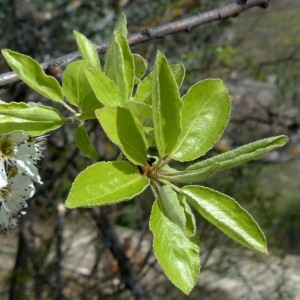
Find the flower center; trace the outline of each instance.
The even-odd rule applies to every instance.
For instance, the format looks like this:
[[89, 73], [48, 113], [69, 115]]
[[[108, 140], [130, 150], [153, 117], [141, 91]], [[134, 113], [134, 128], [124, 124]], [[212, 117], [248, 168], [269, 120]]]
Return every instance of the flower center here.
[[14, 146], [12, 142], [8, 139], [3, 139], [1, 140], [0, 141], [0, 153], [2, 157], [7, 157], [12, 156], [12, 155], [14, 152]]

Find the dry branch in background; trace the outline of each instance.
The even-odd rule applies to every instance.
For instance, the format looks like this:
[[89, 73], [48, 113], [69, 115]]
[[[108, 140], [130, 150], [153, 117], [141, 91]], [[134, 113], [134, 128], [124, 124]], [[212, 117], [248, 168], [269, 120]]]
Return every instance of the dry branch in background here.
[[[241, 13], [253, 7], [259, 7], [266, 8], [271, 0], [251, 0], [245, 1], [237, 0], [221, 7], [179, 20], [147, 29], [145, 29], [139, 33], [128, 36], [128, 41], [130, 46], [141, 44], [154, 39], [161, 38], [168, 35], [191, 30], [193, 28], [200, 25], [226, 19], [237, 16]], [[43, 69], [48, 71], [54, 77], [58, 67], [63, 67], [80, 58], [80, 53], [77, 51], [55, 59], [42, 63], [41, 65]], [[0, 75], [0, 87], [4, 87], [19, 81], [19, 79], [14, 72], [8, 72]], [[104, 43], [96, 46], [98, 53], [101, 54], [105, 53], [108, 44]], [[59, 68], [57, 72], [60, 72]]]

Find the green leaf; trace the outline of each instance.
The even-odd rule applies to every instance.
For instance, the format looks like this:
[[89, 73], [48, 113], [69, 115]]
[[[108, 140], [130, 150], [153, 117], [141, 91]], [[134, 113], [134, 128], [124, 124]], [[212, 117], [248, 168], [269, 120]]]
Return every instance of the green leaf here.
[[132, 114], [129, 110], [123, 107], [105, 107], [96, 111], [96, 116], [105, 132], [111, 141], [117, 145], [122, 151], [129, 161], [137, 165], [144, 165], [146, 162], [148, 145], [144, 134], [142, 125], [139, 122]]
[[82, 34], [76, 31], [74, 31], [74, 33], [79, 51], [83, 59], [88, 62], [90, 66], [95, 68], [97, 69], [101, 69], [99, 57], [95, 46], [93, 42], [88, 39]]
[[282, 146], [286, 144], [288, 140], [287, 136], [282, 135], [264, 139], [242, 146], [230, 151], [226, 152], [205, 160], [201, 161], [190, 166], [186, 170], [187, 172], [201, 170], [204, 168], [208, 168], [212, 166], [217, 166], [213, 173], [241, 165], [251, 160], [253, 160], [263, 155], [272, 150]]
[[180, 87], [184, 79], [185, 75], [185, 69], [184, 65], [180, 63], [181, 64], [178, 64], [170, 65], [170, 67], [175, 79], [178, 86], [179, 87]]
[[135, 78], [134, 61], [133, 56], [130, 49], [126, 39], [119, 32], [114, 32], [112, 43], [109, 50], [111, 51], [109, 56], [104, 59], [110, 59], [110, 62], [107, 64], [106, 71], [107, 76], [116, 83], [120, 90], [122, 97], [124, 101], [128, 101], [130, 99], [134, 84]]
[[205, 187], [195, 186], [186, 186], [181, 189], [182, 192], [187, 198], [188, 203], [196, 209], [201, 215], [231, 238], [246, 247], [265, 253], [267, 253], [267, 246], [265, 237], [258, 225], [249, 213], [244, 209], [232, 198], [226, 195], [211, 189]]
[[159, 195], [160, 197], [158, 201], [165, 216], [169, 218], [172, 222], [178, 225], [183, 231], [185, 230], [186, 222], [185, 213], [183, 208], [180, 204], [177, 193], [170, 188], [169, 186], [165, 185], [159, 188]]
[[186, 183], [195, 183], [200, 182], [206, 179], [217, 171], [219, 166], [218, 163], [194, 170], [189, 170], [187, 169], [183, 171], [179, 171], [175, 169], [167, 167], [162, 168], [158, 172], [158, 177], [167, 180], [171, 182]]
[[144, 191], [144, 190], [149, 184], [148, 178], [141, 175], [136, 168], [127, 162], [117, 161], [119, 162], [100, 162], [90, 166], [79, 174], [74, 181], [65, 204], [67, 208], [86, 207], [91, 207], [114, 204], [118, 202], [129, 200]]
[[52, 107], [30, 103], [29, 104], [23, 103], [9, 102], [11, 103], [0, 103], [0, 134], [6, 134], [12, 132], [21, 130], [29, 134], [34, 136], [38, 136], [58, 128], [62, 125], [65, 121], [64, 117], [60, 114], [61, 113]]
[[69, 64], [66, 68], [63, 73], [62, 82], [62, 86], [63, 92], [67, 100], [72, 104], [81, 107], [83, 102], [88, 97], [91, 92], [91, 88], [88, 83], [84, 72], [88, 69], [90, 65], [87, 61], [83, 60], [78, 60]]
[[107, 106], [122, 105], [126, 99], [122, 97], [120, 90], [114, 81], [113, 81], [106, 76], [101, 70], [97, 69], [90, 69], [86, 71], [86, 75], [91, 86], [98, 100], [103, 104]]
[[152, 118], [152, 109], [150, 105], [144, 103], [140, 103], [135, 101], [129, 100], [125, 105], [125, 107], [129, 109], [134, 116], [142, 123], [146, 120]]
[[155, 254], [158, 261], [163, 270], [172, 283], [186, 294], [189, 294], [195, 285], [197, 281], [200, 271], [199, 240], [196, 235], [190, 238], [185, 235], [185, 234], [179, 226], [171, 221], [166, 217], [155, 200], [150, 217], [150, 229], [154, 236], [153, 245]]
[[[116, 23], [114, 28], [114, 32], [118, 32], [119, 33], [125, 38], [127, 38], [128, 33], [127, 28], [127, 22], [126, 17], [124, 13], [121, 13]], [[107, 50], [105, 56], [105, 58], [104, 69], [106, 73], [109, 68], [109, 66], [114, 60], [114, 49], [113, 51], [115, 41], [114, 40], [114, 35], [112, 35], [110, 41], [109, 41]]]
[[8, 49], [2, 49], [2, 53], [7, 62], [12, 69], [18, 76], [18, 77], [30, 87], [45, 97], [51, 100], [58, 102], [63, 102], [63, 95], [62, 90], [57, 80], [53, 77], [45, 74], [39, 63], [30, 57], [17, 52], [12, 51]]
[[193, 215], [191, 210], [189, 206], [182, 196], [179, 201], [179, 195], [174, 191], [167, 185], [165, 185], [159, 189], [159, 197], [158, 202], [161, 207], [161, 209], [166, 217], [172, 222], [178, 225], [183, 231], [187, 235], [192, 237], [195, 233], [196, 227], [194, 219], [192, 222]]
[[143, 77], [144, 76], [148, 66], [148, 62], [143, 57], [138, 54], [133, 54], [134, 63], [135, 77], [135, 83], [138, 84], [140, 83], [140, 81]]
[[79, 125], [76, 129], [76, 133], [75, 138], [76, 145], [80, 150], [80, 151], [88, 157], [90, 157], [96, 159], [98, 158], [98, 155], [86, 131], [84, 126], [83, 125]]
[[182, 122], [182, 132], [177, 144], [171, 156], [176, 160], [181, 161], [191, 161], [203, 155], [213, 147], [214, 143], [218, 141], [222, 134], [229, 120], [231, 106], [227, 88], [221, 80], [217, 79], [208, 79], [199, 82], [192, 87], [183, 97]]
[[179, 94], [178, 87], [169, 65], [165, 57], [162, 53], [158, 52], [156, 59], [154, 71], [153, 90], [152, 105], [155, 139], [159, 154], [161, 158], [171, 153], [177, 143], [181, 130], [181, 115], [182, 101]]
[[66, 68], [63, 74], [62, 85], [63, 91], [65, 96], [69, 102], [79, 107], [81, 111], [80, 119], [82, 120], [91, 119], [95, 118], [95, 109], [101, 108], [103, 105], [99, 101], [93, 91], [86, 76], [85, 72], [90, 66], [88, 62], [84, 60], [79, 60], [69, 64]]
[[[143, 102], [149, 104], [153, 103], [152, 102], [152, 90], [153, 84], [154, 72], [152, 71], [146, 76], [138, 86], [137, 89], [136, 93], [134, 97], [134, 101], [139, 102]], [[173, 74], [178, 87], [180, 87], [185, 75], [185, 70], [183, 65], [181, 64], [173, 64], [175, 65], [170, 65], [171, 70]]]
[[196, 228], [197, 230], [195, 217], [190, 206], [186, 200], [186, 197], [182, 196], [183, 195], [178, 195], [178, 197], [182, 206], [184, 209], [186, 221], [185, 227], [186, 233], [190, 238], [196, 234]]

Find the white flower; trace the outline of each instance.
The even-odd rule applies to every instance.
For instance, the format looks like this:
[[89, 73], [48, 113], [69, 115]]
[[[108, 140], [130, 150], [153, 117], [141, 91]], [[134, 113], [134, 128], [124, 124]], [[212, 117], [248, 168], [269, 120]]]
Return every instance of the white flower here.
[[33, 196], [35, 192], [35, 188], [31, 179], [31, 177], [23, 173], [20, 173], [17, 168], [12, 168], [11, 172], [8, 176], [8, 184], [0, 189], [0, 233], [5, 232], [16, 226], [17, 221], [17, 217], [25, 213], [24, 210], [27, 206], [26, 200], [27, 200]]
[[[19, 170], [32, 178], [36, 182], [42, 184], [36, 165], [37, 161], [42, 157], [42, 152], [44, 148], [43, 143], [43, 137], [35, 138], [25, 133], [21, 132], [14, 132], [9, 134], [0, 136], [0, 159], [8, 164], [13, 166], [17, 166]], [[5, 165], [3, 169], [3, 162], [0, 162], [0, 188], [5, 182]]]

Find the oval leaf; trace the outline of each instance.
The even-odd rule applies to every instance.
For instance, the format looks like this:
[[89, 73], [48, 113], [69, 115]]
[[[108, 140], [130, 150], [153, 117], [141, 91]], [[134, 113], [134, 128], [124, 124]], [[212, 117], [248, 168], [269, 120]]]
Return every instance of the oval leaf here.
[[93, 42], [88, 39], [82, 34], [76, 31], [74, 31], [74, 35], [75, 35], [78, 48], [81, 55], [84, 60], [88, 62], [90, 66], [95, 68], [100, 69], [100, 62], [98, 54], [95, 46]]
[[95, 69], [90, 69], [86, 71], [86, 75], [91, 87], [93, 90], [98, 100], [103, 104], [108, 106], [121, 105], [123, 104], [126, 99], [123, 99], [120, 91], [118, 87], [115, 82], [108, 78], [101, 70]]
[[25, 132], [31, 135], [38, 136], [58, 128], [65, 122], [64, 117], [60, 113], [60, 112], [53, 108], [48, 106], [33, 104], [10, 102], [12, 103], [0, 103], [0, 134], [6, 134], [11, 132], [20, 130]]
[[46, 75], [39, 63], [30, 57], [17, 52], [12, 51], [7, 49], [3, 49], [2, 53], [6, 60], [9, 65], [22, 81], [26, 83], [30, 87], [45, 97], [51, 100], [58, 102], [63, 102], [63, 95], [62, 90], [57, 80], [53, 76]]
[[96, 111], [96, 116], [105, 132], [111, 141], [117, 145], [122, 151], [129, 161], [137, 165], [143, 165], [146, 163], [147, 151], [148, 146], [147, 141], [143, 132], [143, 127], [127, 108], [121, 107], [105, 107]]
[[166, 217], [159, 207], [157, 201], [155, 201], [152, 208], [149, 225], [154, 237], [153, 244], [155, 254], [159, 263], [166, 275], [175, 286], [182, 290], [185, 294], [189, 294], [195, 285], [197, 281], [200, 271], [200, 267], [199, 240], [197, 236], [193, 236], [192, 238], [187, 237], [181, 228]]
[[214, 143], [218, 141], [222, 134], [229, 120], [231, 104], [227, 88], [221, 80], [217, 79], [208, 79], [196, 83], [183, 97], [182, 120], [182, 133], [178, 140], [178, 143], [173, 151], [172, 157], [176, 160], [181, 161], [188, 161], [193, 160], [203, 155], [213, 147]]
[[67, 208], [86, 207], [90, 207], [113, 204], [119, 202], [129, 200], [139, 194], [148, 186], [149, 182], [148, 178], [141, 175], [135, 167], [126, 162], [99, 162], [87, 168], [78, 175], [74, 181], [65, 204]]
[[226, 195], [211, 189], [205, 187], [195, 186], [186, 186], [181, 189], [183, 193], [187, 198], [188, 203], [196, 209], [201, 215], [231, 238], [246, 247], [265, 253], [267, 253], [267, 245], [265, 237], [263, 233], [256, 222], [248, 212], [244, 209], [232, 198]]
[[165, 57], [162, 53], [158, 52], [156, 59], [154, 71], [152, 106], [155, 139], [160, 157], [161, 159], [173, 151], [175, 145], [177, 144], [178, 138], [181, 132], [181, 115], [182, 101], [179, 94], [178, 87], [169, 65]]
[[89, 157], [96, 159], [98, 158], [98, 155], [86, 131], [84, 126], [83, 125], [79, 125], [76, 129], [75, 141], [76, 145], [80, 150], [82, 153]]

